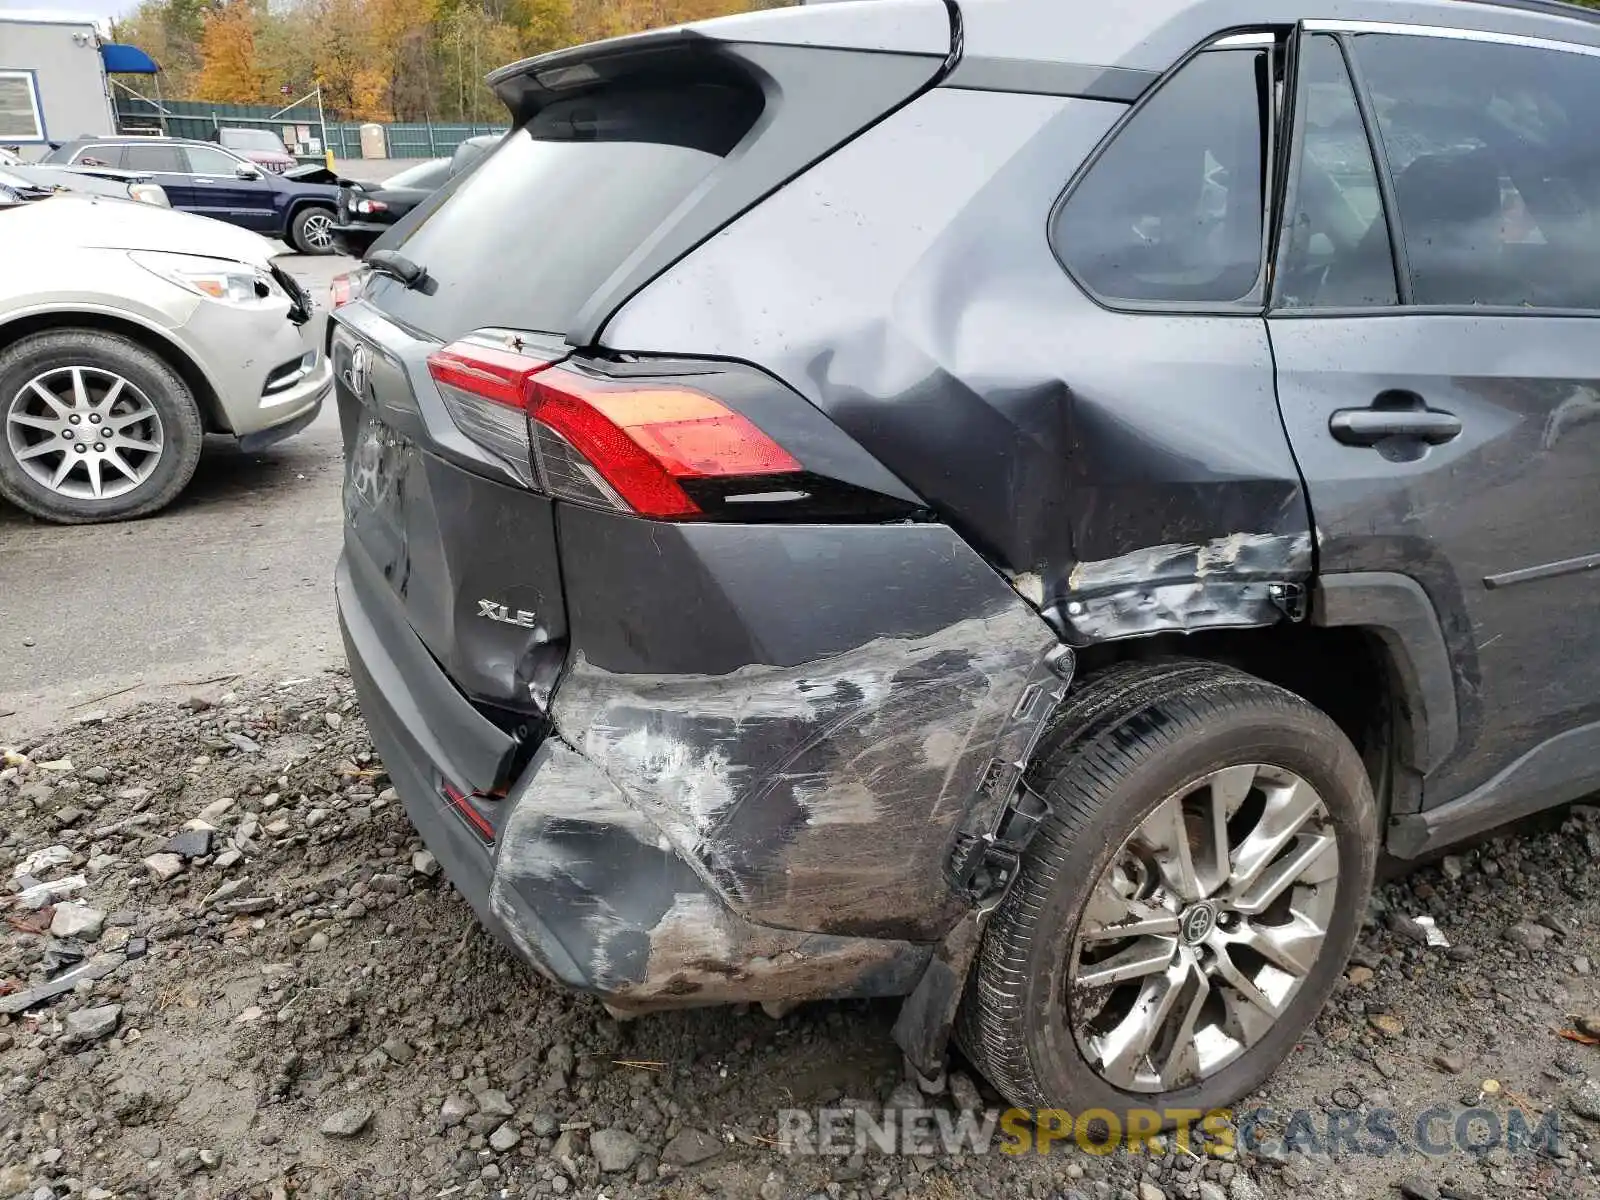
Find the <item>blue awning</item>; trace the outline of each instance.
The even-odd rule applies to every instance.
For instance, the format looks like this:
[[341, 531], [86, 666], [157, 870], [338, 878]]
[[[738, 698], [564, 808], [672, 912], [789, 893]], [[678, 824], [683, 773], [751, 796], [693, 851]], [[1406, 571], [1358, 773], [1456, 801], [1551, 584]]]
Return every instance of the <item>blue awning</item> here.
[[160, 69], [157, 63], [142, 49], [130, 45], [111, 43], [101, 43], [100, 50], [105, 70], [110, 73], [156, 74]]

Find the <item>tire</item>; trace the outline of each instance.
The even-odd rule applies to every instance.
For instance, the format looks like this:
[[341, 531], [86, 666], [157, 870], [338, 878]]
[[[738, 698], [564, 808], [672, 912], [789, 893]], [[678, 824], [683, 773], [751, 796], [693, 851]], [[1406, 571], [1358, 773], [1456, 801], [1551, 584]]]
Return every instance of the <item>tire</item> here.
[[[189, 386], [164, 359], [126, 337], [89, 329], [67, 327], [29, 335], [0, 350], [0, 496], [36, 517], [56, 523], [75, 524], [123, 520], [149, 515], [168, 505], [192, 479], [202, 448], [203, 430], [199, 410]], [[58, 434], [86, 430], [83, 442], [61, 440], [69, 449], [53, 451]], [[37, 381], [59, 401], [52, 404], [31, 385]], [[75, 460], [59, 483], [53, 479], [70, 457]], [[92, 430], [114, 430], [97, 442]], [[95, 498], [94, 475], [99, 476], [101, 498]], [[85, 387], [80, 398], [74, 383], [80, 379]], [[113, 467], [112, 453], [128, 470]], [[80, 422], [67, 425], [74, 410]]]
[[[1289, 1052], [1331, 994], [1360, 929], [1375, 868], [1378, 832], [1372, 789], [1358, 751], [1326, 715], [1294, 694], [1239, 671], [1201, 661], [1124, 663], [1091, 677], [1068, 698], [1028, 775], [1051, 809], [1031, 844], [1018, 876], [985, 932], [957, 1021], [957, 1039], [970, 1059], [1012, 1103], [1023, 1107], [1110, 1111], [1125, 1120], [1129, 1109], [1154, 1109], [1169, 1126], [1175, 1110], [1225, 1107], [1258, 1087]], [[1194, 1012], [1206, 1044], [1179, 1036], [1169, 1022], [1146, 1057], [1112, 1052], [1125, 1029], [1154, 1027], [1140, 1003], [1174, 978], [1172, 971], [1189, 972], [1172, 1012]], [[1326, 928], [1318, 949], [1291, 940], [1301, 924], [1282, 925], [1284, 900], [1253, 916], [1229, 908], [1258, 904], [1271, 889], [1241, 887], [1253, 860], [1266, 880], [1287, 856], [1304, 854], [1311, 864], [1282, 895]], [[1180, 902], [1151, 844], [1178, 804], [1180, 841], [1195, 868], [1187, 878], [1198, 896], [1230, 870], [1216, 901]], [[1129, 894], [1173, 927], [1145, 940], [1111, 936]], [[1295, 777], [1322, 801], [1281, 856], [1255, 855], [1310, 802]], [[1109, 978], [1135, 955], [1159, 962], [1171, 944], [1174, 965], [1104, 988], [1071, 986]], [[1254, 951], [1264, 941], [1295, 946], [1295, 964], [1307, 968], [1287, 993], [1279, 977], [1294, 979]], [[1266, 980], [1257, 998], [1278, 1012], [1263, 1028], [1260, 1008], [1216, 974], [1224, 961], [1250, 985]], [[1204, 834], [1214, 811], [1232, 812], [1224, 837]], [[1208, 848], [1220, 842], [1246, 854], [1224, 860]], [[1237, 769], [1193, 791], [1191, 786], [1225, 767]], [[1206, 969], [1207, 999], [1190, 1009]], [[1181, 876], [1184, 850], [1165, 855]], [[1221, 1041], [1203, 1021], [1228, 1033]]]
[[306, 205], [295, 212], [290, 221], [288, 242], [299, 252], [308, 255], [326, 255], [335, 253], [337, 249], [332, 239], [331, 232], [322, 232], [330, 229], [336, 218], [335, 210], [319, 205]]

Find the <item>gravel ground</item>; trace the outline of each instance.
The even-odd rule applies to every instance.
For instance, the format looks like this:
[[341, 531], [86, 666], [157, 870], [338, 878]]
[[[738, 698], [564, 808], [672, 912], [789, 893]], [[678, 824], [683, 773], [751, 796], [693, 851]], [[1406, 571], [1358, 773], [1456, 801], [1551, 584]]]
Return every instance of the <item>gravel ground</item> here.
[[[7, 752], [0, 778], [0, 874], [15, 892], [0, 939], [0, 1177], [0, 1199], [268, 1197], [724, 1197], [728, 1200], [1003, 1197], [1115, 1200], [1598, 1195], [1589, 1142], [1600, 1116], [1600, 1049], [1560, 1035], [1600, 1029], [1594, 976], [1600, 812], [1576, 807], [1383, 886], [1345, 985], [1290, 1063], [1248, 1104], [1274, 1110], [1258, 1149], [1159, 1144], [1151, 1153], [1085, 1153], [819, 1157], [784, 1153], [780, 1108], [987, 1107], [999, 1099], [955, 1068], [944, 1096], [923, 1101], [901, 1075], [889, 1004], [812, 1004], [777, 1020], [756, 1009], [708, 1010], [616, 1022], [595, 1002], [543, 983], [482, 932], [415, 837], [369, 744], [346, 677], [335, 672], [144, 705], [115, 718], [97, 712]], [[1407, 1148], [1415, 1114], [1432, 1106], [1476, 1108], [1507, 1124], [1514, 1110], [1532, 1127], [1553, 1112], [1560, 1131], [1537, 1151], [1423, 1155]], [[1326, 1146], [1327, 1123], [1350, 1110], [1351, 1129], [1392, 1111], [1399, 1142], [1382, 1154]], [[1432, 945], [1417, 916], [1432, 916], [1450, 948]]]

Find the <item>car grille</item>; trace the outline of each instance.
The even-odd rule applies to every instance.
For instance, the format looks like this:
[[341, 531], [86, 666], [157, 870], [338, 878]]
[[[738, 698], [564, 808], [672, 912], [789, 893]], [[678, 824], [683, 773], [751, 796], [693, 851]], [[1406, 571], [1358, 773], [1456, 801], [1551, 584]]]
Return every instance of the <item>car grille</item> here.
[[290, 299], [289, 319], [298, 326], [308, 322], [312, 314], [312, 305], [309, 297], [298, 281], [274, 262], [271, 266], [272, 276], [283, 289]]
[[283, 174], [288, 167], [284, 164], [268, 162], [269, 163], [258, 163], [257, 165], [262, 167], [266, 170], [275, 174]]

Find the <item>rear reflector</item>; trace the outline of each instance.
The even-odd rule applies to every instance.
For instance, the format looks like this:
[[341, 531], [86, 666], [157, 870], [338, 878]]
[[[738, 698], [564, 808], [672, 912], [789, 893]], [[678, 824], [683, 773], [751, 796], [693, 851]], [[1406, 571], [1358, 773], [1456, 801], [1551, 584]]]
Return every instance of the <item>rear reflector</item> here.
[[[473, 337], [454, 343], [429, 357], [429, 369], [461, 431], [503, 459], [526, 482], [560, 498], [663, 518], [690, 518], [703, 511], [682, 485], [693, 480], [781, 475], [800, 471], [802, 464], [743, 416], [704, 392], [661, 382], [600, 379]], [[531, 438], [523, 416], [534, 424]]]
[[441, 791], [448, 805], [473, 831], [485, 844], [492, 844], [495, 840], [495, 830], [486, 818], [476, 810], [470, 797], [446, 781], [441, 781]]

